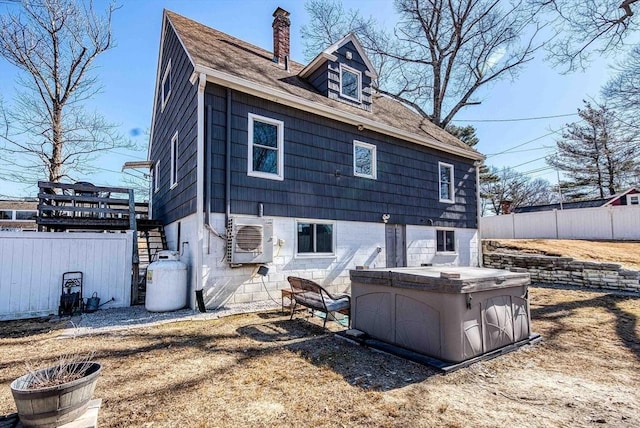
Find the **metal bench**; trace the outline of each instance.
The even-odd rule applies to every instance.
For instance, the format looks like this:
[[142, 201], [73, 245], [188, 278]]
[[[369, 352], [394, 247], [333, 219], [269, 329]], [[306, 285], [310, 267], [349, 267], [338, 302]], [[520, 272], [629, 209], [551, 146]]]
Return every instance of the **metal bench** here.
[[338, 320], [333, 313], [337, 312], [348, 315], [350, 324], [350, 296], [347, 294], [338, 294], [332, 295], [321, 286], [313, 281], [307, 279], [290, 276], [287, 279], [291, 286], [291, 295], [293, 302], [291, 306], [291, 314], [290, 319], [292, 319], [297, 305], [299, 305], [321, 312], [325, 313], [323, 328], [326, 326], [326, 322], [330, 315], [336, 322]]

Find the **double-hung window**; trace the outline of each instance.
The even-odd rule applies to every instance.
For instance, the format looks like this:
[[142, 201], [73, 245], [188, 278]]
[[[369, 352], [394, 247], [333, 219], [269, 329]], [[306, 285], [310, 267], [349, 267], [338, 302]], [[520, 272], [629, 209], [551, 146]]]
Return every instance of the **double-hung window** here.
[[354, 69], [340, 63], [340, 92], [341, 96], [359, 103], [361, 102], [361, 83], [362, 79], [360, 71]]
[[331, 256], [335, 254], [335, 245], [334, 222], [310, 221], [301, 220], [296, 222], [297, 232], [297, 255], [318, 255]]
[[159, 170], [160, 162], [159, 160], [155, 162], [153, 173], [154, 187], [154, 192], [157, 192], [159, 189]]
[[269, 118], [249, 113], [248, 118], [248, 175], [256, 177], [278, 180], [284, 180], [284, 122], [282, 121]]
[[376, 179], [377, 173], [376, 146], [374, 145], [354, 140], [354, 149], [353, 153], [354, 161], [354, 176]]
[[439, 202], [454, 203], [454, 170], [453, 165], [445, 163], [439, 162], [438, 166], [439, 168]]
[[171, 93], [172, 86], [171, 71], [171, 60], [169, 59], [167, 66], [164, 73], [161, 85], [162, 109], [163, 111], [166, 104]]
[[437, 243], [436, 252], [455, 252], [455, 232], [452, 230], [436, 230], [437, 238]]
[[178, 133], [177, 130], [171, 140], [171, 158], [170, 175], [171, 179], [170, 184], [170, 188], [177, 186], [178, 177]]
[[629, 198], [629, 204], [632, 205], [639, 205], [640, 199], [639, 195], [630, 195]]

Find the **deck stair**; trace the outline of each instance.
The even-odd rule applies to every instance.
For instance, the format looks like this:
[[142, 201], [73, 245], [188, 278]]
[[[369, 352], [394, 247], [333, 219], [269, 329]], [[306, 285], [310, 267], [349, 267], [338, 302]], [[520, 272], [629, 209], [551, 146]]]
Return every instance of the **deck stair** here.
[[131, 304], [144, 304], [146, 284], [146, 270], [159, 250], [167, 249], [167, 242], [162, 224], [154, 220], [150, 220], [148, 203], [135, 202], [133, 190], [127, 188], [95, 186], [90, 183], [59, 183], [38, 181], [39, 191], [38, 214], [36, 220], [39, 231], [54, 231], [58, 232], [75, 231], [108, 232], [116, 233], [131, 230], [137, 238], [133, 241], [131, 296]]
[[149, 264], [154, 261], [157, 253], [159, 251], [168, 249], [166, 237], [162, 224], [158, 220], [138, 219], [137, 224], [138, 258], [139, 262], [138, 267], [137, 294], [132, 304], [144, 304], [146, 285], [146, 271]]

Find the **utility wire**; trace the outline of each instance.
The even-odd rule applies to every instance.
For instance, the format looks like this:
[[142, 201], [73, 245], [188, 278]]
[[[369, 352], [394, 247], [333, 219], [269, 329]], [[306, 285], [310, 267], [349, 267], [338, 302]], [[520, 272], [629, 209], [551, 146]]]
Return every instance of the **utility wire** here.
[[553, 130], [553, 131], [541, 136], [525, 142], [511, 147], [500, 152], [499, 152], [485, 156], [488, 158], [504, 154], [516, 149], [532, 143], [539, 140], [554, 134], [558, 132], [560, 130]]
[[[543, 146], [535, 148], [526, 149], [518, 150], [512, 150], [508, 152], [508, 154], [534, 151], [545, 150], [554, 149], [555, 151], [555, 146], [551, 146], [543, 145]], [[487, 157], [492, 156], [496, 156], [500, 154], [505, 154], [503, 153], [493, 153], [489, 154], [486, 154]]]
[[453, 122], [516, 122], [525, 121], [540, 120], [558, 118], [564, 117], [575, 116], [579, 113], [570, 113], [568, 114], [563, 114], [547, 116], [532, 117], [520, 118], [498, 119], [454, 119]]
[[511, 167], [512, 168], [516, 168], [525, 165], [541, 160], [546, 159], [548, 155], [546, 155], [544, 156], [530, 160], [525, 162]]

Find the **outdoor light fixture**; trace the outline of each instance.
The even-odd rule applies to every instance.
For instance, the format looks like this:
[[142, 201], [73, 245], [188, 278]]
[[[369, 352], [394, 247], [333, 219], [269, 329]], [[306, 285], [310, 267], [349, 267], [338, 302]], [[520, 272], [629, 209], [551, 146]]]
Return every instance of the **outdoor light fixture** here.
[[386, 224], [390, 218], [390, 214], [385, 213], [385, 214], [382, 215], [382, 219], [383, 223], [385, 223]]

